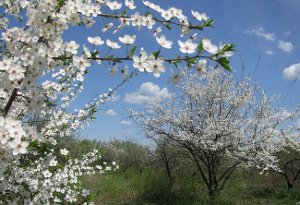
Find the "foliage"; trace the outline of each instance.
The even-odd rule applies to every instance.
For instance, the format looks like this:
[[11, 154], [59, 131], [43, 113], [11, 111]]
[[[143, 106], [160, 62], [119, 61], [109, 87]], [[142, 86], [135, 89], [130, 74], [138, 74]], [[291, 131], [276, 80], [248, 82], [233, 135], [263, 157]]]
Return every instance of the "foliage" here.
[[150, 154], [151, 152], [148, 147], [140, 145], [136, 143], [129, 141], [120, 141], [116, 140], [104, 144], [102, 148], [103, 152], [102, 157], [107, 161], [116, 160], [120, 166], [121, 170], [125, 171], [129, 168], [133, 168], [133, 169], [142, 171], [149, 163], [151, 155]]
[[[295, 183], [292, 191], [286, 191], [286, 183], [284, 178], [271, 171], [267, 174], [261, 175], [260, 170], [250, 169], [237, 170], [232, 176], [225, 189], [220, 193], [216, 195], [214, 199], [209, 199], [206, 194], [205, 186], [204, 182], [199, 180], [199, 175], [194, 164], [184, 158], [177, 152], [179, 148], [169, 146], [167, 150], [168, 156], [176, 156], [172, 161], [172, 187], [169, 186], [169, 180], [165, 172], [165, 167], [161, 157], [161, 147], [157, 146], [152, 152], [148, 152], [149, 148], [140, 146], [144, 153], [148, 153], [147, 159], [149, 159], [148, 164], [133, 164], [125, 158], [117, 160], [121, 168], [116, 172], [111, 174], [99, 175], [84, 177], [83, 186], [93, 190], [93, 198], [97, 204], [182, 204], [222, 204], [285, 204], [295, 204], [299, 199], [300, 183]], [[118, 156], [117, 153], [107, 156], [106, 145], [114, 144], [118, 145], [118, 149], [111, 149], [110, 152], [120, 149], [123, 150], [130, 144], [135, 144], [129, 141], [114, 141], [107, 143], [103, 143], [93, 140], [81, 140], [73, 138], [73, 150], [71, 146], [69, 151], [75, 153], [78, 148], [83, 147], [87, 145], [100, 144], [102, 158], [108, 160], [110, 156]], [[283, 152], [283, 157], [279, 158], [279, 165], [287, 159], [293, 159], [295, 152]], [[130, 152], [133, 159], [136, 152]], [[140, 145], [132, 145], [137, 147]], [[127, 167], [126, 170], [122, 166]]]
[[[181, 204], [190, 205], [233, 205], [274, 204], [278, 205], [295, 204], [300, 200], [300, 191], [299, 186], [296, 186], [294, 191], [287, 191], [285, 187], [285, 181], [277, 175], [271, 175], [265, 176], [254, 170], [237, 172], [233, 175], [226, 188], [213, 199], [208, 199], [204, 184], [191, 175], [184, 174], [182, 175], [176, 175], [173, 188], [171, 191], [167, 188], [168, 181], [163, 171], [153, 168], [141, 173], [133, 169], [129, 169], [124, 172], [116, 172], [109, 174], [84, 177], [84, 186], [88, 187], [95, 193], [100, 192], [95, 198], [96, 204], [119, 205], [183, 205]], [[160, 183], [156, 180], [161, 179]]]

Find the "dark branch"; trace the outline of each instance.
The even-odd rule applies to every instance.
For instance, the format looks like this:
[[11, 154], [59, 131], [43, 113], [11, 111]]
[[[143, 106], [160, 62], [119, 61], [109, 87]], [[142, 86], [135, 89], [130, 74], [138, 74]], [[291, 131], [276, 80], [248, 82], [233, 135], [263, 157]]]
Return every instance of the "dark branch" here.
[[18, 92], [17, 88], [14, 88], [14, 89], [5, 107], [3, 111], [3, 116], [6, 117], [13, 103], [13, 102], [17, 96], [17, 90]]

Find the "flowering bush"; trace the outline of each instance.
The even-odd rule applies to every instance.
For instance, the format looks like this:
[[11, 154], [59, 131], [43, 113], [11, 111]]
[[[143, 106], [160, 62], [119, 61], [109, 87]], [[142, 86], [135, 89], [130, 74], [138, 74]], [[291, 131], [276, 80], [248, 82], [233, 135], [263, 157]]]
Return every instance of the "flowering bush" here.
[[[227, 44], [216, 46], [208, 39], [197, 40], [197, 32], [212, 25], [213, 21], [208, 18], [206, 14], [192, 11], [192, 17], [198, 21], [194, 26], [183, 13], [181, 9], [172, 7], [165, 9], [148, 1], [143, 1], [139, 11], [133, 0], [126, 0], [122, 2], [106, 0], [0, 0], [1, 12], [0, 26], [2, 35], [1, 40], [0, 73], [0, 174], [0, 197], [2, 203], [14, 202], [20, 204], [52, 204], [80, 202], [79, 195], [87, 198], [89, 192], [80, 188], [78, 176], [94, 173], [94, 169], [89, 165], [97, 159], [96, 152], [88, 154], [81, 160], [70, 159], [61, 163], [56, 161], [58, 157], [51, 147], [55, 146], [57, 137], [69, 136], [77, 130], [85, 127], [93, 117], [99, 106], [112, 98], [117, 88], [140, 72], [150, 72], [157, 78], [166, 70], [165, 63], [176, 66], [183, 64], [189, 67], [195, 66], [198, 73], [206, 66], [207, 60], [218, 63], [226, 69], [230, 69], [228, 57], [232, 55], [233, 45]], [[109, 89], [106, 93], [99, 94], [80, 109], [70, 111], [69, 106], [80, 94], [84, 88], [83, 82], [88, 74], [89, 68], [95, 63], [113, 65], [111, 75], [118, 71], [118, 65], [124, 65], [121, 71], [124, 80], [113, 89]], [[155, 51], [146, 51], [142, 45], [133, 45], [139, 37], [138, 35], [120, 35], [119, 39], [120, 43], [108, 38], [104, 39], [105, 33], [116, 35], [122, 32], [125, 27], [132, 27], [137, 33], [143, 28], [153, 31], [154, 40], [161, 48]], [[64, 34], [70, 27], [81, 26], [85, 28], [91, 28], [99, 19], [106, 19], [113, 22], [106, 23], [98, 36], [91, 36], [86, 39], [89, 46], [81, 45], [74, 39], [67, 40], [63, 38]], [[174, 26], [178, 27], [181, 33], [178, 42], [182, 54], [173, 58], [164, 58], [161, 50], [171, 49], [174, 44], [162, 32]], [[126, 46], [125, 56], [120, 56], [118, 51]], [[102, 55], [103, 48], [108, 48], [110, 54]], [[60, 155], [68, 154], [67, 150], [62, 149]], [[132, 62], [132, 67], [124, 64], [124, 62]], [[143, 6], [147, 12], [141, 15]]]

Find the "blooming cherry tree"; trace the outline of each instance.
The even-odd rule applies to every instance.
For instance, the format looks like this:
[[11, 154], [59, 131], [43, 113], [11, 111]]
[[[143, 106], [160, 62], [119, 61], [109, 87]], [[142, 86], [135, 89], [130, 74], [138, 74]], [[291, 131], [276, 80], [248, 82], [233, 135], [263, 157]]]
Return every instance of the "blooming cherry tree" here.
[[[89, 202], [89, 192], [81, 189], [78, 177], [84, 174], [90, 174], [96, 171], [90, 164], [95, 162], [99, 157], [96, 151], [88, 154], [80, 160], [68, 159], [61, 161], [57, 160], [61, 155], [68, 158], [67, 151], [62, 149], [60, 153], [55, 153], [56, 138], [71, 135], [79, 129], [85, 128], [94, 118], [99, 106], [111, 99], [117, 89], [131, 78], [141, 72], [153, 72], [154, 77], [159, 77], [166, 69], [166, 63], [176, 66], [182, 64], [191, 67], [204, 59], [221, 65], [226, 69], [230, 69], [228, 57], [233, 49], [233, 45], [227, 43], [217, 50], [206, 47], [201, 40], [197, 41], [196, 36], [198, 32], [212, 25], [213, 21], [203, 14], [191, 13], [198, 21], [194, 26], [181, 9], [173, 7], [165, 9], [158, 5], [146, 0], [141, 2], [142, 7], [136, 7], [134, 0], [127, 0], [123, 2], [108, 0], [0, 0], [1, 11], [0, 28], [1, 33], [0, 72], [0, 175], [0, 203], [30, 204], [44, 204]], [[111, 68], [112, 75], [118, 71], [118, 65], [122, 66], [121, 72], [123, 79], [114, 89], [108, 89], [106, 93], [99, 93], [81, 108], [70, 111], [70, 104], [79, 97], [84, 88], [84, 82], [91, 66], [96, 63]], [[106, 22], [95, 37], [88, 36], [82, 44], [76, 39], [67, 39], [64, 34], [73, 27], [92, 28], [97, 22]], [[181, 55], [171, 58], [164, 58], [163, 51], [172, 47], [172, 42], [162, 33], [176, 26], [182, 31], [178, 36]], [[158, 41], [159, 51], [152, 48], [148, 51], [144, 45], [138, 42], [138, 33], [144, 29], [151, 30], [154, 42]], [[121, 34], [127, 27], [133, 28], [137, 35]], [[113, 39], [117, 39], [126, 46], [126, 50], [117, 42]], [[97, 171], [114, 170], [111, 166]], [[104, 49], [109, 51], [104, 54]]]
[[[133, 113], [133, 118], [143, 129], [147, 136], [156, 140], [163, 139], [172, 140], [170, 141], [191, 155], [187, 157], [193, 161], [199, 173], [207, 188], [209, 196], [214, 196], [218, 191], [222, 190], [230, 177], [238, 167], [247, 167], [254, 166], [262, 171], [273, 170], [278, 170], [275, 153], [283, 148], [283, 145], [286, 140], [280, 131], [278, 126], [284, 127], [288, 121], [296, 112], [286, 115], [284, 109], [277, 109], [272, 106], [272, 100], [257, 86], [253, 86], [249, 79], [239, 82], [234, 81], [232, 75], [227, 73], [223, 69], [217, 68], [216, 70], [208, 69], [204, 75], [193, 74], [189, 71], [184, 70], [181, 74], [183, 79], [179, 83], [173, 98], [169, 99], [165, 102], [159, 102], [152, 104], [147, 107], [146, 111], [138, 113]], [[199, 66], [204, 68], [205, 62], [201, 62]]]

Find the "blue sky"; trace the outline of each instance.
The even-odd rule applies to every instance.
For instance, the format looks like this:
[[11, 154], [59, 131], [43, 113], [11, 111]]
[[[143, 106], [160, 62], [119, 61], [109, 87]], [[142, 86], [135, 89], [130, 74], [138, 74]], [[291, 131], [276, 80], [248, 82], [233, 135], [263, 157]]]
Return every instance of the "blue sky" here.
[[[198, 38], [204, 37], [211, 38], [213, 43], [235, 43], [237, 50], [231, 60], [231, 64], [236, 71], [234, 76], [239, 79], [244, 69], [244, 76], [251, 75], [260, 86], [271, 96], [277, 94], [286, 95], [294, 79], [300, 76], [300, 62], [300, 26], [300, 0], [294, 0], [183, 0], [152, 1], [159, 4], [165, 9], [171, 6], [183, 9], [185, 14], [190, 16], [191, 9], [205, 13], [214, 20], [214, 29], [209, 28], [198, 34]], [[127, 108], [137, 108], [146, 101], [154, 97], [167, 95], [174, 87], [168, 82], [172, 68], [166, 66], [168, 71], [159, 78], [155, 78], [150, 74], [142, 74], [134, 78], [118, 90], [117, 99], [104, 105], [97, 115], [97, 119], [81, 134], [85, 137], [102, 140], [119, 139], [131, 139], [141, 143], [145, 142], [143, 133], [130, 123], [127, 117]], [[121, 76], [110, 77], [107, 71], [107, 65], [92, 67], [86, 83], [86, 90], [74, 106], [78, 105], [93, 97], [98, 93], [105, 92], [108, 87], [113, 87], [121, 81]], [[72, 29], [66, 34], [66, 38], [72, 38], [87, 44], [86, 36], [103, 36], [97, 24], [85, 34], [81, 33], [79, 28]], [[137, 42], [141, 45], [154, 49], [153, 44], [154, 40], [150, 31], [143, 30], [139, 31], [129, 29], [120, 34], [137, 34]], [[284, 105], [293, 107], [300, 103], [300, 82], [297, 81], [291, 88]], [[175, 43], [173, 51], [163, 50], [163, 55], [179, 55], [176, 39], [178, 31], [174, 30], [165, 34]], [[283, 70], [291, 66], [287, 73], [288, 78], [283, 76]], [[116, 40], [119, 35], [109, 38]]]

